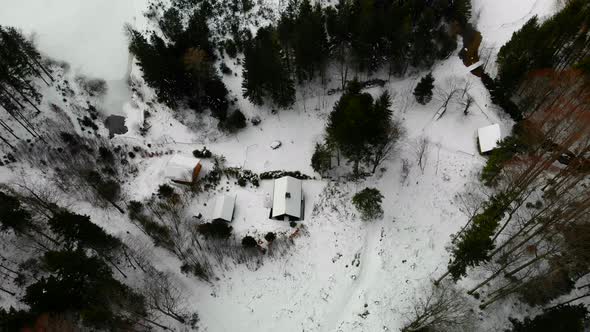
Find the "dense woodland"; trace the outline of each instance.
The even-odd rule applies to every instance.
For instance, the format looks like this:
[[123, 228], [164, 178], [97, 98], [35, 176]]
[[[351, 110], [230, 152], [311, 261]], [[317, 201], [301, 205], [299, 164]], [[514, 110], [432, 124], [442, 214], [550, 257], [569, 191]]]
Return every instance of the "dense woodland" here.
[[[161, 317], [195, 328], [199, 319], [172, 278], [157, 271], [134, 240], [113, 237], [89, 218], [58, 204], [56, 191], [68, 192], [93, 205], [126, 215], [143, 234], [182, 262], [182, 272], [205, 281], [214, 280], [213, 262], [233, 262], [255, 265], [262, 263], [254, 237], [233, 238], [231, 225], [211, 221], [192, 228], [184, 218], [191, 199], [203, 191], [214, 189], [224, 180], [236, 180], [239, 185], [257, 187], [261, 176], [246, 170], [225, 166], [223, 157], [208, 153], [215, 167], [199, 185], [181, 190], [164, 185], [146, 201], [130, 201], [120, 189], [125, 176], [136, 172], [129, 160], [142, 151], [116, 146], [102, 137], [84, 137], [62, 129], [41, 134], [29, 120], [38, 109], [41, 98], [37, 84], [52, 85], [51, 63], [44, 60], [31, 42], [15, 29], [0, 26], [0, 112], [5, 112], [35, 140], [12, 144], [5, 137], [21, 139], [12, 125], [0, 120], [0, 140], [10, 148], [16, 158], [41, 171], [55, 184], [56, 192], [40, 192], [28, 186], [0, 187], [0, 232], [13, 235], [13, 249], [29, 259], [18, 263], [1, 254], [0, 271], [23, 290], [20, 300], [28, 309], [0, 309], [0, 331], [13, 331], [25, 326], [125, 330], [168, 329]], [[403, 331], [441, 331], [457, 328], [472, 316], [452, 284], [476, 271], [487, 277], [468, 291], [484, 308], [510, 296], [542, 311], [523, 320], [511, 319], [512, 331], [581, 331], [588, 318], [587, 308], [570, 302], [590, 296], [590, 284], [580, 284], [590, 273], [590, 33], [590, 4], [582, 0], [571, 0], [560, 13], [544, 21], [533, 17], [499, 50], [497, 78], [484, 73], [481, 78], [493, 98], [516, 122], [512, 133], [489, 156], [480, 178], [485, 187], [460, 197], [470, 220], [451, 240], [451, 258], [447, 271], [435, 281], [430, 297], [417, 302], [414, 318]], [[392, 98], [387, 92], [373, 99], [356, 77], [385, 71], [388, 75], [403, 76], [411, 69], [429, 70], [436, 61], [450, 56], [457, 48], [457, 38], [469, 27], [471, 8], [469, 0], [395, 1], [342, 0], [334, 6], [322, 7], [307, 0], [290, 1], [279, 17], [265, 24], [253, 34], [246, 26], [248, 14], [256, 8], [250, 1], [221, 2], [174, 0], [170, 9], [154, 8], [149, 14], [159, 28], [146, 33], [127, 26], [131, 52], [135, 55], [147, 84], [154, 89], [159, 101], [173, 109], [188, 108], [198, 113], [210, 112], [222, 129], [232, 131], [244, 127], [246, 121], [223, 82], [222, 75], [234, 75], [224, 62], [237, 61], [243, 65], [243, 96], [254, 104], [289, 109], [295, 101], [296, 87], [315, 82], [324, 86], [335, 71], [342, 95], [328, 116], [323, 142], [317, 144], [310, 164], [321, 175], [328, 175], [334, 158], [350, 163], [354, 180], [375, 173], [383, 161], [389, 157], [404, 130], [392, 117]], [[383, 196], [377, 189], [367, 188], [354, 196], [352, 203], [366, 221], [381, 217]], [[433, 97], [434, 77], [427, 73], [415, 87], [413, 98], [420, 104], [428, 104]], [[264, 238], [273, 245], [269, 255], [283, 255], [291, 245], [288, 235], [268, 233]], [[556, 304], [555, 300], [578, 290], [577, 295]], [[15, 295], [0, 282], [0, 292]], [[203, 157], [204, 151], [195, 151], [195, 156]]]
[[[39, 137], [39, 133], [30, 121], [31, 113], [40, 111], [38, 107], [42, 96], [38, 93], [38, 88], [33, 81], [38, 78], [48, 86], [53, 80], [51, 74], [41, 62], [41, 56], [32, 43], [24, 38], [22, 34], [12, 27], [0, 27], [0, 111], [8, 113], [17, 124], [26, 130], [30, 137]], [[5, 137], [10, 136], [20, 139], [12, 125], [0, 119], [0, 139], [4, 144], [11, 145]]]
[[[213, 65], [216, 59], [222, 62], [220, 71], [224, 72], [224, 61], [226, 54], [230, 59], [238, 57], [243, 61], [243, 95], [256, 105], [268, 102], [281, 108], [289, 108], [295, 100], [295, 85], [318, 79], [326, 85], [326, 71], [335, 66], [340, 77], [342, 87], [360, 73], [371, 73], [385, 68], [391, 75], [404, 75], [410, 67], [425, 68], [432, 66], [435, 60], [448, 57], [457, 48], [456, 37], [467, 24], [471, 14], [469, 0], [408, 1], [341, 1], [335, 6], [325, 7], [305, 1], [290, 1], [276, 23], [264, 26], [253, 36], [238, 18], [238, 13], [250, 10], [252, 6], [245, 4], [199, 2], [192, 13], [182, 13], [187, 3], [175, 0], [172, 7], [153, 17], [158, 23], [161, 31], [153, 31], [147, 36], [130, 28], [131, 50], [138, 58], [147, 83], [155, 89], [160, 100], [172, 106], [182, 100], [199, 113], [203, 108], [210, 107], [213, 115], [223, 120], [227, 110], [227, 91]], [[210, 31], [206, 22], [218, 20], [224, 5], [235, 17], [220, 31]]]
[[[514, 293], [527, 304], [544, 306], [553, 300], [578, 288], [582, 294], [570, 301], [590, 296], [587, 285], [581, 285], [577, 282], [590, 273], [588, 251], [589, 181], [590, 169], [590, 73], [587, 69], [590, 47], [587, 28], [590, 10], [590, 5], [584, 1], [571, 1], [562, 11], [542, 23], [536, 18], [531, 19], [500, 51], [498, 59], [499, 71], [497, 82], [498, 89], [502, 89], [518, 109], [518, 121], [511, 136], [503, 140], [499, 149], [493, 151], [482, 173], [482, 181], [495, 189], [489, 198], [466, 202], [472, 208], [469, 222], [453, 240], [452, 257], [448, 271], [436, 283], [449, 275], [456, 281], [466, 276], [475, 267], [484, 266], [490, 272], [485, 280], [471, 289], [468, 293], [480, 297], [483, 308]], [[514, 331], [554, 330], [549, 326], [539, 327], [544, 318], [515, 324]], [[579, 307], [580, 316], [582, 320], [588, 314], [585, 308]], [[582, 324], [578, 318], [577, 324], [571, 331], [582, 331]]]

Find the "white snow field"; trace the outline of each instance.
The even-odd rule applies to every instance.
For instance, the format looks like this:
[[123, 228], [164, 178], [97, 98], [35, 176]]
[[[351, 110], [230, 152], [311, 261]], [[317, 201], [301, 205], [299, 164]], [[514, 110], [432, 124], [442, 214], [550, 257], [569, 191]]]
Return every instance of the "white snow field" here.
[[[294, 237], [295, 244], [287, 255], [266, 260], [256, 270], [240, 264], [222, 271], [209, 283], [179, 273], [180, 262], [162, 249], [153, 249], [153, 261], [158, 269], [176, 274], [190, 299], [190, 308], [200, 313], [200, 331], [216, 332], [253, 331], [304, 331], [308, 332], [397, 331], [406, 323], [413, 302], [446, 268], [450, 256], [444, 247], [467, 220], [454, 198], [474, 184], [479, 185], [478, 175], [486, 160], [478, 154], [477, 128], [499, 123], [503, 135], [509, 134], [513, 123], [506, 114], [491, 104], [489, 95], [479, 79], [470, 73], [456, 54], [437, 63], [433, 69], [436, 88], [443, 89], [454, 83], [469, 81], [475, 102], [467, 116], [461, 106], [455, 103], [438, 119], [441, 102], [435, 97], [427, 106], [417, 105], [411, 93], [417, 82], [426, 72], [415, 73], [403, 79], [392, 78], [383, 88], [368, 89], [375, 97], [387, 88], [394, 98], [394, 115], [407, 131], [392, 156], [373, 177], [356, 183], [341, 179], [315, 179], [302, 182], [305, 201], [304, 231]], [[224, 76], [224, 81], [237, 100], [237, 106], [249, 118], [259, 115], [263, 122], [257, 126], [250, 126], [234, 135], [219, 133], [216, 121], [207, 115], [184, 124], [174, 118], [171, 110], [160, 105], [147, 105], [154, 93], [144, 85], [119, 103], [121, 110], [108, 109], [104, 112], [124, 114], [129, 132], [112, 139], [118, 144], [139, 145], [156, 153], [155, 157], [135, 158], [140, 173], [124, 185], [128, 200], [148, 198], [166, 180], [163, 171], [170, 156], [156, 156], [158, 152], [169, 151], [190, 157], [192, 151], [204, 147], [226, 157], [228, 166], [237, 166], [257, 172], [284, 169], [314, 175], [310, 162], [315, 143], [321, 140], [328, 115], [340, 94], [322, 95], [321, 88], [299, 88], [296, 103], [291, 110], [281, 110], [273, 116], [269, 107], [256, 107], [241, 97], [241, 78]], [[77, 71], [113, 80], [121, 79], [127, 70], [128, 57], [122, 25], [140, 18], [144, 1], [48, 0], [40, 3], [30, 0], [0, 0], [0, 24], [17, 26], [36, 34], [40, 50], [50, 56], [69, 61], [74, 69], [59, 79], [71, 79]], [[474, 0], [474, 13], [486, 44], [499, 48], [532, 14], [549, 15], [555, 8], [553, 0]], [[259, 239], [268, 231], [293, 232], [286, 222], [268, 219], [269, 209], [264, 206], [272, 189], [272, 181], [263, 181], [259, 188], [228, 186], [237, 197], [232, 225], [237, 238], [254, 233]], [[115, 211], [105, 211], [71, 198], [68, 203], [114, 234], [136, 237], [150, 243], [136, 227]], [[373, 222], [362, 222], [351, 204], [352, 194], [367, 187], [377, 187], [384, 195], [384, 218]], [[499, 331], [506, 327], [508, 315], [518, 315], [524, 310], [507, 300], [480, 312], [473, 298], [473, 305], [482, 322], [474, 331]], [[62, 107], [85, 104], [86, 98], [65, 101], [48, 87], [41, 107], [49, 113], [49, 101]], [[0, 168], [0, 183], [12, 183], [21, 180], [23, 170], [16, 166]], [[417, 165], [416, 147], [423, 136], [429, 141], [424, 170]], [[145, 138], [138, 133], [144, 118], [144, 110], [149, 110], [151, 127]], [[200, 196], [196, 205], [214, 204], [218, 191]], [[133, 64], [130, 75], [138, 82], [142, 82], [140, 70]], [[472, 286], [477, 280], [462, 280], [458, 287]], [[278, 139], [283, 145], [274, 151], [269, 145]], [[13, 304], [14, 299], [1, 298], [1, 305]], [[25, 170], [30, 178], [43, 177], [30, 170]], [[241, 68], [230, 62], [233, 72], [241, 73]], [[329, 86], [334, 88], [339, 82], [335, 76]], [[204, 161], [202, 174], [212, 167]], [[194, 212], [209, 213], [205, 207]], [[82, 131], [74, 120], [74, 130]]]

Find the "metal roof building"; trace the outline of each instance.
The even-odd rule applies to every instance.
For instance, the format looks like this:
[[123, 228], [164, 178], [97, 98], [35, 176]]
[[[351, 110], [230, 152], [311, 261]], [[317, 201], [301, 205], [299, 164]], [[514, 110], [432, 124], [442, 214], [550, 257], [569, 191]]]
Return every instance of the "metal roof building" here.
[[213, 212], [212, 220], [223, 220], [227, 222], [231, 222], [233, 218], [236, 196], [234, 195], [219, 195], [216, 200]]
[[478, 139], [480, 151], [482, 153], [486, 153], [491, 151], [496, 148], [501, 138], [501, 133], [499, 124], [494, 124], [489, 126], [483, 127], [478, 129]]
[[274, 180], [273, 198], [271, 212], [271, 218], [282, 220], [303, 220], [304, 208], [302, 190], [302, 181], [298, 179], [288, 176], [287, 176]]

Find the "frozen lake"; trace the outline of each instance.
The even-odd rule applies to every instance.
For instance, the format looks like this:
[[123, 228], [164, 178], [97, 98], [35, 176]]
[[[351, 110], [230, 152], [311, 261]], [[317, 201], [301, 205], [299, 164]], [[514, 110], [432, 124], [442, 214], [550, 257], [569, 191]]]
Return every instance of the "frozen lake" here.
[[0, 0], [0, 25], [17, 27], [28, 35], [32, 34], [35, 42], [41, 52], [50, 57], [68, 62], [75, 73], [79, 73], [92, 77], [102, 78], [106, 80], [109, 88], [102, 109], [108, 114], [122, 114], [122, 107], [130, 96], [126, 83], [129, 62], [128, 41], [124, 31], [125, 22], [136, 26], [138, 20], [144, 22], [143, 14], [148, 0]]
[[90, 76], [100, 77], [109, 80], [121, 79], [124, 75], [127, 67], [128, 55], [127, 40], [123, 30], [124, 23], [135, 23], [136, 19], [142, 19], [142, 13], [146, 0], [0, 0], [0, 24], [17, 27], [27, 34], [33, 33], [35, 41], [41, 51], [51, 57], [67, 61], [73, 69]]

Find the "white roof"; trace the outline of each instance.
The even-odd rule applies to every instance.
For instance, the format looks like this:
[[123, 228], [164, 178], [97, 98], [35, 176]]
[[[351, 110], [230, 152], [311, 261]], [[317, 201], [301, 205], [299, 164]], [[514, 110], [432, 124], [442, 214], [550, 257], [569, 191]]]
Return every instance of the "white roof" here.
[[221, 219], [228, 222], [232, 222], [235, 203], [236, 195], [221, 195], [217, 197], [214, 208], [212, 220]]
[[165, 169], [165, 177], [173, 180], [186, 181], [192, 181], [193, 172], [195, 167], [200, 163], [200, 160], [195, 158], [182, 156], [183, 155], [174, 155], [168, 162]]
[[480, 149], [482, 153], [490, 151], [496, 148], [498, 143], [501, 138], [501, 133], [499, 124], [494, 124], [489, 126], [483, 127], [478, 129], [478, 137]]
[[288, 176], [274, 180], [274, 184], [273, 197], [272, 218], [278, 217], [283, 215], [287, 215], [301, 219], [302, 189], [302, 181], [298, 179]]
[[468, 67], [467, 68], [468, 71], [470, 72], [476, 69], [484, 64], [485, 63], [481, 60], [480, 60]]

